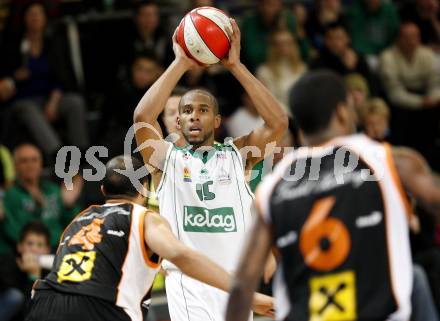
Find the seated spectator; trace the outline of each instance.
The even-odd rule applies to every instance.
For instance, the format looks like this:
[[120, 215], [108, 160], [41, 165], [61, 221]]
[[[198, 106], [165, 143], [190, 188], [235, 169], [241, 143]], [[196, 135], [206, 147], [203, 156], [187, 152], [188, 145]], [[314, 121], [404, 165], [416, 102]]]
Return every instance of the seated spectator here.
[[[24, 319], [26, 308], [30, 300], [33, 283], [38, 279], [43, 278], [49, 271], [42, 268], [39, 257], [50, 253], [51, 249], [49, 242], [50, 238], [49, 231], [45, 225], [38, 221], [34, 221], [25, 225], [19, 234], [19, 240], [16, 248], [18, 256], [12, 255], [8, 257], [2, 257], [2, 263], [0, 266], [0, 289], [7, 289], [7, 291], [18, 290], [24, 299], [20, 309], [16, 312], [12, 319], [15, 321], [20, 321]], [[10, 320], [2, 318], [1, 320]]]
[[380, 58], [380, 73], [389, 98], [394, 105], [404, 108], [411, 109], [429, 108], [436, 107], [440, 102], [440, 78], [437, 67], [437, 61], [434, 52], [421, 44], [419, 28], [413, 23], [407, 22], [402, 24], [398, 38], [394, 46], [385, 51]]
[[109, 148], [110, 153], [109, 158], [113, 155], [118, 155], [124, 152], [123, 147], [124, 139], [128, 130], [133, 125], [133, 119], [132, 115], [135, 108], [142, 97], [149, 88], [157, 79], [162, 74], [162, 69], [157, 59], [153, 53], [149, 52], [145, 52], [138, 55], [134, 60], [131, 65], [130, 73], [117, 81], [114, 88], [108, 94], [108, 98], [104, 107], [105, 111], [101, 126], [103, 144]]
[[255, 107], [247, 93], [242, 93], [242, 106], [237, 109], [226, 121], [225, 125], [227, 130], [228, 136], [233, 137], [239, 137], [250, 133], [251, 131], [260, 126], [264, 123], [262, 119], [258, 114]]
[[258, 79], [266, 85], [266, 86], [283, 106], [287, 111], [289, 92], [290, 89], [294, 84], [306, 71], [306, 65], [302, 62], [300, 54], [293, 35], [287, 30], [279, 30], [272, 33], [269, 43], [269, 49], [268, 58], [266, 62], [258, 67], [256, 74]]
[[149, 0], [145, 1], [141, 1], [136, 9], [134, 19], [134, 29], [132, 34], [129, 38], [128, 36], [127, 51], [128, 56], [125, 61], [132, 62], [135, 57], [147, 51], [152, 53], [159, 59], [160, 65], [168, 64], [171, 52], [171, 36], [167, 34], [163, 27], [164, 25], [161, 21], [158, 4], [153, 0]]
[[387, 139], [389, 131], [390, 112], [389, 108], [383, 99], [379, 98], [371, 98], [366, 101], [362, 107], [361, 112], [360, 122], [362, 127], [365, 134], [371, 138], [378, 141], [383, 141]]
[[173, 139], [173, 143], [178, 146], [183, 146], [187, 144], [186, 140], [184, 138], [181, 134], [180, 128], [178, 124], [179, 109], [179, 105], [181, 97], [183, 96], [186, 91], [180, 88], [176, 88], [171, 95], [166, 104], [161, 118], [166, 132], [163, 133], [165, 138], [170, 135], [175, 134], [179, 135], [179, 137], [175, 142]]
[[314, 47], [319, 50], [323, 48], [324, 44], [324, 35], [327, 25], [335, 23], [345, 25], [345, 17], [342, 5], [341, 0], [314, 0], [315, 6], [312, 10], [309, 18], [306, 25], [307, 35], [311, 42]]
[[66, 189], [46, 180], [41, 179], [42, 165], [42, 157], [40, 152], [35, 146], [28, 144], [24, 144], [17, 147], [14, 151], [14, 157], [15, 169], [17, 176], [17, 180], [13, 186], [6, 191], [4, 196], [5, 218], [2, 227], [2, 233], [8, 243], [6, 244], [0, 244], [1, 253], [11, 253], [14, 245], [18, 242], [18, 238], [21, 230], [28, 222], [39, 219], [50, 229], [51, 233], [50, 246], [55, 247], [64, 228], [71, 219], [73, 214], [78, 211], [75, 204], [81, 192], [82, 185], [75, 183], [72, 191], [67, 191]]
[[85, 103], [79, 95], [71, 93], [63, 93], [57, 78], [57, 65], [60, 58], [58, 54], [51, 45], [51, 39], [46, 36], [47, 17], [44, 7], [38, 3], [33, 3], [24, 10], [24, 20], [25, 30], [22, 38], [15, 44], [7, 45], [7, 53], [3, 62], [3, 71], [6, 76], [1, 80], [2, 96], [3, 100], [12, 100], [11, 104], [19, 121], [25, 126], [44, 153], [48, 160], [52, 162], [55, 153], [62, 144], [60, 137], [51, 124], [62, 119], [66, 124], [66, 128], [68, 143], [83, 149], [87, 148], [89, 144], [85, 118]]
[[344, 79], [347, 89], [349, 93], [353, 99], [354, 107], [357, 113], [359, 122], [361, 115], [361, 107], [367, 100], [369, 98], [370, 92], [368, 84], [366, 80], [362, 75], [355, 73], [347, 75]]
[[[439, 123], [440, 101], [440, 76], [437, 67], [437, 59], [432, 49], [421, 45], [419, 28], [414, 23], [406, 22], [401, 25], [399, 35], [394, 46], [386, 50], [380, 57], [380, 74], [387, 96], [395, 110], [392, 119], [392, 131], [395, 144], [402, 144], [416, 148], [430, 160], [430, 155], [434, 153], [433, 147]], [[408, 130], [412, 128], [417, 130]]]
[[308, 20], [308, 13], [306, 7], [300, 2], [293, 2], [292, 12], [294, 16], [296, 24], [296, 34], [299, 39], [306, 39], [307, 37], [306, 24]]
[[319, 69], [324, 68], [332, 70], [343, 76], [353, 73], [358, 73], [364, 76], [368, 81], [371, 78], [370, 71], [367, 63], [363, 57], [350, 47], [350, 38], [346, 30], [343, 25], [336, 23], [327, 26], [325, 31], [324, 46], [320, 52], [318, 58], [313, 61], [311, 65], [311, 69]]
[[309, 47], [308, 40], [303, 38], [299, 38], [296, 32], [296, 23], [292, 12], [284, 10], [283, 9], [281, 0], [258, 0], [257, 8], [257, 12], [249, 16], [245, 17], [241, 27], [242, 43], [242, 52], [243, 60], [250, 70], [253, 71], [261, 64], [265, 62], [267, 58], [267, 50], [269, 43], [269, 37], [272, 31], [279, 29], [286, 28], [296, 36], [302, 57], [307, 60]]
[[397, 35], [399, 26], [399, 16], [392, 2], [383, 0], [360, 0], [354, 2], [349, 8], [347, 14], [347, 19], [353, 47], [358, 53], [365, 55], [377, 55], [384, 49], [391, 45]]
[[401, 19], [404, 21], [410, 21], [414, 23], [419, 27], [421, 35], [421, 40], [423, 44], [432, 46], [437, 49], [440, 49], [440, 8], [438, 0], [415, 0], [415, 2], [408, 3], [400, 12]]

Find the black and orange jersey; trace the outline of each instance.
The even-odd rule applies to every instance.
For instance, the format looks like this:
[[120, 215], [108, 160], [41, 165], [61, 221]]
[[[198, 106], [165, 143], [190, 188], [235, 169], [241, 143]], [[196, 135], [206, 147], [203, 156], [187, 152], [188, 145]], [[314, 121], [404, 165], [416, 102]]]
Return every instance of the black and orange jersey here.
[[297, 321], [359, 321], [408, 320], [410, 312], [410, 298], [412, 283], [412, 270], [408, 231], [406, 201], [400, 193], [400, 183], [396, 181], [395, 170], [388, 147], [374, 142], [363, 135], [355, 135], [335, 140], [325, 146], [299, 149], [286, 157], [270, 177], [263, 182], [257, 193], [257, 203], [265, 221], [271, 226], [273, 233], [273, 244], [279, 254], [280, 268], [275, 278], [275, 297], [284, 304], [277, 304], [282, 320]]
[[149, 257], [144, 238], [144, 228], [145, 216], [149, 213], [146, 208], [132, 203], [120, 203], [108, 202], [101, 206], [92, 206], [82, 212], [71, 222], [62, 235], [52, 270], [45, 279], [38, 282], [34, 287], [36, 291], [49, 288], [66, 293], [85, 295], [109, 301], [124, 309], [132, 320], [142, 320], [141, 303], [147, 298], [160, 264], [159, 256], [153, 254]]

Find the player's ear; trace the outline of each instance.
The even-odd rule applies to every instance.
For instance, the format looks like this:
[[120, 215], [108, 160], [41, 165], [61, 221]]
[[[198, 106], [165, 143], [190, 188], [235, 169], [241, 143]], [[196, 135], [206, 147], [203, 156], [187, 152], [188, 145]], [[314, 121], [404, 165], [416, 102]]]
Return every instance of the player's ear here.
[[335, 112], [338, 123], [343, 127], [347, 127], [350, 117], [349, 113], [349, 109], [347, 105], [344, 103], [339, 103], [337, 107]]
[[105, 190], [103, 185], [100, 186], [101, 193], [105, 196], [106, 194]]
[[177, 129], [181, 130], [181, 122], [180, 124], [181, 120], [180, 122], [180, 118], [181, 117], [177, 116]]
[[214, 123], [214, 128], [216, 129], [220, 127], [221, 123], [221, 116], [222, 115], [218, 114], [215, 116]]

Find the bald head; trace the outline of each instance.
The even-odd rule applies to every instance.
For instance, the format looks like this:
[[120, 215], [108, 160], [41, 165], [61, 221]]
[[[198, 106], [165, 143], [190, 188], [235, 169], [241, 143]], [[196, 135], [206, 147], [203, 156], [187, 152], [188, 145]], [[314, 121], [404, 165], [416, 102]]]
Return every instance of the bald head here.
[[42, 168], [42, 155], [39, 149], [35, 146], [31, 144], [22, 144], [15, 148], [13, 153], [14, 159], [15, 167], [19, 180], [26, 182], [33, 182], [38, 181], [41, 174]]
[[209, 106], [214, 109], [213, 110], [215, 115], [219, 114], [219, 108], [217, 99], [208, 91], [203, 89], [194, 89], [185, 93], [181, 98], [179, 104], [179, 114], [181, 111], [183, 106], [187, 105], [188, 104], [192, 104], [193, 101], [202, 100], [206, 101]]

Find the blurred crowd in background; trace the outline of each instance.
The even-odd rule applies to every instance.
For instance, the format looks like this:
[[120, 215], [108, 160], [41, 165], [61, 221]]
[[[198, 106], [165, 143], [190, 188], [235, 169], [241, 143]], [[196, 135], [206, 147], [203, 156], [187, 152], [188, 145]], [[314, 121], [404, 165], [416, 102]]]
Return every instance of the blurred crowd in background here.
[[[344, 77], [358, 114], [358, 130], [377, 140], [414, 148], [424, 155], [435, 172], [440, 170], [440, 0], [315, 0], [293, 1], [269, 0], [170, 0], [146, 1], [124, 0], [51, 0], [41, 1], [19, 0], [2, 0], [0, 7], [0, 263], [0, 320], [21, 320], [33, 281], [45, 274], [37, 257], [53, 252], [64, 227], [80, 209], [92, 203], [103, 202], [98, 182], [86, 182], [78, 175], [73, 178], [73, 190], [68, 190], [54, 172], [57, 152], [64, 144], [77, 146], [82, 156], [81, 168], [87, 168], [85, 153], [89, 146], [106, 146], [109, 155], [99, 155], [102, 162], [124, 152], [124, 138], [132, 123], [133, 111], [140, 99], [173, 59], [171, 36], [183, 15], [191, 9], [200, 6], [215, 6], [225, 11], [238, 21], [242, 35], [241, 60], [269, 89], [288, 111], [288, 91], [307, 70], [322, 68], [331, 69]], [[220, 64], [188, 72], [179, 84], [180, 92], [197, 87], [207, 88], [218, 98], [224, 125], [216, 132], [218, 142], [226, 137], [243, 135], [262, 123], [251, 101], [236, 80]], [[411, 226], [413, 260], [424, 267], [436, 305], [440, 310], [440, 228], [435, 219], [413, 205], [417, 215]], [[177, 114], [177, 101], [166, 106], [162, 119], [163, 133], [172, 132]], [[279, 147], [300, 146], [301, 140], [293, 118], [289, 130]], [[275, 159], [283, 158], [281, 152]]]

